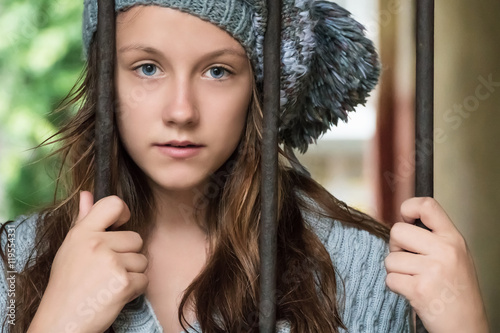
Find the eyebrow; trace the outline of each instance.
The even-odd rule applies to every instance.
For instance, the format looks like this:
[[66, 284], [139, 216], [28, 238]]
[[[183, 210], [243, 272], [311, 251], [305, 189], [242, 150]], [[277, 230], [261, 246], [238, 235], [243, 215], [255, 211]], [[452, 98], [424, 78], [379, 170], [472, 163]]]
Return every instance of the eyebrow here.
[[[124, 46], [118, 49], [118, 53], [123, 53], [133, 51], [141, 51], [159, 56], [162, 56], [162, 52], [155, 48], [147, 46], [140, 44], [131, 44], [133, 45]], [[203, 59], [209, 59], [218, 57], [226, 54], [241, 57], [247, 59], [246, 53], [241, 52], [232, 48], [222, 48], [224, 49], [217, 50], [207, 53], [203, 55]]]

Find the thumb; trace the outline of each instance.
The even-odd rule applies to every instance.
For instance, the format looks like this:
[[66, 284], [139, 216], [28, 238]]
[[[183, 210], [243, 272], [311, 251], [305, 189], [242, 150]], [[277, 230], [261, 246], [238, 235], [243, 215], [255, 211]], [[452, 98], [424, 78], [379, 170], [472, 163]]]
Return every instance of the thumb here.
[[93, 206], [93, 195], [91, 192], [87, 191], [81, 191], [80, 193], [79, 212], [75, 225], [85, 218], [90, 211]]

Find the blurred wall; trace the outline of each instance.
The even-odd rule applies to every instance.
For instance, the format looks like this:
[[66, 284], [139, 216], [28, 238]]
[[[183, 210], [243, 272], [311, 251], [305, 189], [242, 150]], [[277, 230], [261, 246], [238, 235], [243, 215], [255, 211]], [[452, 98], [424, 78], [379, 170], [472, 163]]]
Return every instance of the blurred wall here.
[[436, 64], [435, 165], [435, 196], [445, 208], [465, 237], [474, 257], [490, 321], [492, 332], [500, 332], [500, 246], [500, 130], [500, 1], [496, 0], [471, 1], [467, 0], [436, 0]]
[[379, 38], [380, 42], [379, 52], [382, 66], [381, 74], [378, 88], [380, 92], [377, 108], [377, 120], [375, 136], [373, 142], [373, 176], [377, 205], [377, 218], [389, 225], [402, 220], [400, 209], [402, 202], [412, 196], [414, 192], [414, 157], [411, 153], [415, 151], [414, 135], [415, 61], [415, 45], [414, 20], [415, 16], [414, 1], [400, 0], [380, 0], [380, 6], [378, 23], [380, 30]]

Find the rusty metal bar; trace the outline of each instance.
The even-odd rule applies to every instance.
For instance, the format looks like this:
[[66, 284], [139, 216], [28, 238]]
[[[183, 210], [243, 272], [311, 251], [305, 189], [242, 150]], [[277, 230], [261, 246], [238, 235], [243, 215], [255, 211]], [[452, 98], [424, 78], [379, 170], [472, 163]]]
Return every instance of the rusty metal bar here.
[[262, 170], [261, 195], [261, 204], [260, 259], [260, 291], [259, 324], [260, 333], [270, 333], [275, 332], [276, 320], [276, 278], [277, 244], [277, 193], [278, 153], [278, 116], [280, 108], [280, 70], [281, 66], [280, 51], [281, 25], [281, 0], [268, 0], [268, 23], [264, 43], [263, 122], [263, 142], [261, 166]]
[[428, 196], [433, 197], [433, 164], [434, 160], [433, 141], [433, 127], [434, 123], [433, 119], [434, 111], [433, 105], [434, 99], [434, 0], [419, 0], [417, 3], [417, 52], [416, 75], [416, 170], [415, 196], [419, 197]]
[[[111, 162], [113, 135], [114, 107], [114, 74], [115, 52], [115, 0], [98, 0], [97, 47], [97, 71], [98, 75], [97, 82], [97, 98], [95, 128], [95, 164], [94, 203], [102, 198], [111, 195]], [[114, 331], [111, 326], [104, 333], [113, 333]]]
[[115, 0], [98, 0], [97, 48], [97, 55], [98, 59], [97, 66], [98, 75], [97, 88], [97, 104], [95, 126], [95, 179], [94, 200], [95, 202], [104, 197], [111, 195], [111, 160], [113, 136], [114, 96], [114, 72], [115, 50], [115, 14], [114, 10], [115, 4]]
[[[415, 192], [416, 197], [433, 197], [434, 134], [434, 62], [434, 22], [435, 0], [417, 0], [417, 28], [416, 49], [417, 53], [416, 60], [416, 112], [415, 145], [416, 149]], [[416, 328], [418, 333], [427, 333], [418, 315], [416, 318]], [[425, 229], [430, 230], [420, 220], [416, 220], [416, 225]]]

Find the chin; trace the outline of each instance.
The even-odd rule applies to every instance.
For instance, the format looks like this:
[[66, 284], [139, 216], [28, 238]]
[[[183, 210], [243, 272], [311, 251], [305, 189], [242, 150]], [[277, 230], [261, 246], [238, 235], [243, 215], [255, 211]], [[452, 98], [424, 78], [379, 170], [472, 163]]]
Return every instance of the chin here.
[[181, 191], [183, 192], [192, 190], [196, 194], [196, 188], [203, 183], [203, 179], [194, 178], [193, 176], [185, 175], [178, 175], [172, 174], [167, 177], [162, 178], [164, 179], [158, 178], [152, 180], [158, 186], [167, 191]]

